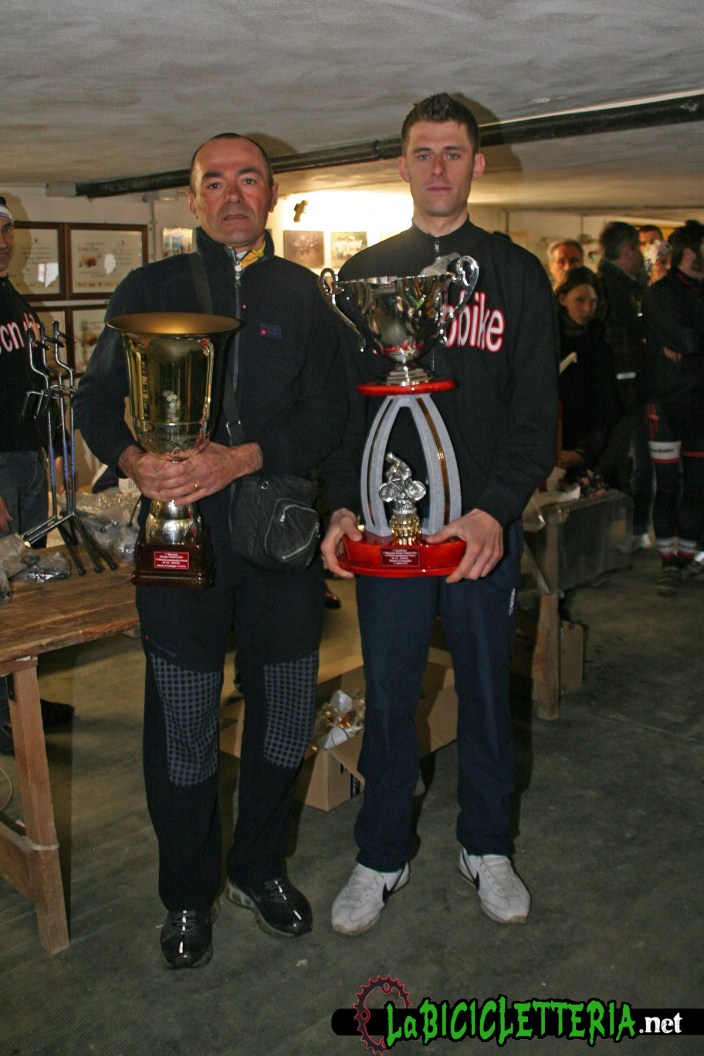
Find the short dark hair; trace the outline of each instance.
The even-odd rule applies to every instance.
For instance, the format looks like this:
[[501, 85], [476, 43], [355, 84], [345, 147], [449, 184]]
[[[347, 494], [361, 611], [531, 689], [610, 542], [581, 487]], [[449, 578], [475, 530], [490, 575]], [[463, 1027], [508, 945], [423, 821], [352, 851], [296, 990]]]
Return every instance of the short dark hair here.
[[601, 296], [601, 286], [597, 276], [591, 269], [585, 266], [579, 265], [568, 269], [562, 282], [555, 288], [554, 293], [556, 297], [564, 296], [579, 285], [589, 285], [593, 287], [600, 298]]
[[199, 146], [193, 153], [191, 160], [189, 174], [189, 186], [191, 191], [195, 193], [195, 188], [193, 184], [193, 177], [196, 158], [200, 150], [209, 143], [214, 140], [225, 139], [243, 139], [253, 144], [260, 152], [264, 161], [269, 185], [272, 186], [274, 182], [273, 171], [270, 159], [264, 148], [256, 141], [250, 137], [232, 132], [225, 132], [210, 137]]
[[637, 228], [626, 222], [620, 221], [613, 221], [606, 224], [599, 236], [599, 243], [603, 256], [610, 261], [617, 260], [626, 246], [639, 247]]
[[404, 120], [401, 130], [401, 151], [405, 154], [411, 127], [415, 124], [422, 121], [428, 121], [439, 123], [454, 121], [466, 127], [470, 141], [475, 152], [479, 149], [480, 141], [479, 125], [474, 115], [469, 108], [446, 93], [439, 93], [430, 96], [415, 104]]
[[662, 241], [663, 239], [663, 234], [662, 230], [659, 226], [652, 224], [646, 224], [638, 227], [638, 234], [649, 232], [654, 232], [657, 238]]
[[696, 254], [700, 252], [704, 238], [704, 224], [696, 220], [691, 219], [686, 221], [684, 225], [675, 229], [669, 237], [669, 242], [672, 247], [672, 267], [677, 266], [681, 262], [684, 250], [689, 248]]

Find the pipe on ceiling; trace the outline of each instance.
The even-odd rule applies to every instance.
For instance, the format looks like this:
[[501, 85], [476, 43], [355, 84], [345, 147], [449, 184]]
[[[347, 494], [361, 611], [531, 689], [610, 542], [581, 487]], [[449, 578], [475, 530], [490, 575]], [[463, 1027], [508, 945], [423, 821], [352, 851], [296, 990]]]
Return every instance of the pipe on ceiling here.
[[[704, 93], [628, 105], [547, 115], [504, 122], [492, 122], [480, 126], [482, 148], [532, 142], [685, 123], [704, 119]], [[352, 165], [394, 158], [400, 154], [400, 139], [396, 137], [363, 144], [329, 148], [288, 155], [272, 156], [271, 161], [274, 174]], [[95, 198], [187, 187], [189, 176], [187, 168], [150, 175], [75, 183], [75, 195]]]

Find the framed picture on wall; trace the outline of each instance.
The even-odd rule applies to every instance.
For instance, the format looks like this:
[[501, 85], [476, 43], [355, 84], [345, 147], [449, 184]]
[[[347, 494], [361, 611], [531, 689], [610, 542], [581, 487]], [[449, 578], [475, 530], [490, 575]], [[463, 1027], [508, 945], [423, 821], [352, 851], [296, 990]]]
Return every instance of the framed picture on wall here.
[[72, 360], [73, 369], [78, 374], [84, 373], [91, 355], [99, 338], [104, 326], [105, 304], [99, 306], [81, 307], [70, 309], [70, 334], [73, 353]]
[[131, 270], [147, 262], [147, 227], [139, 225], [121, 227], [108, 225], [70, 225], [69, 230], [69, 264], [70, 290], [72, 296], [104, 298], [112, 292]]
[[324, 233], [320, 231], [310, 231], [284, 230], [284, 256], [289, 260], [300, 264], [308, 268], [322, 268], [324, 263]]
[[61, 234], [62, 230], [60, 224], [42, 223], [33, 224], [17, 221], [14, 226], [15, 234], [15, 252], [9, 268], [9, 277], [12, 283], [21, 294], [29, 299], [38, 298], [45, 299], [65, 296], [64, 253]]
[[192, 252], [193, 243], [193, 229], [189, 228], [169, 228], [165, 227], [162, 231], [162, 257]]
[[331, 232], [331, 265], [334, 269], [338, 269], [349, 259], [368, 245], [366, 232]]

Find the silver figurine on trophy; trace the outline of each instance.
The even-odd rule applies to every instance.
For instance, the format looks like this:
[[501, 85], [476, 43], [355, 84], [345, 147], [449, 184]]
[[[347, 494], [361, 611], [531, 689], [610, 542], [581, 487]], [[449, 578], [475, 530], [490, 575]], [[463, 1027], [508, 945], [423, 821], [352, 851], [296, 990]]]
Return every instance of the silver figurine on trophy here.
[[[343, 320], [355, 330], [363, 345], [370, 343], [374, 352], [393, 359], [394, 365], [384, 382], [358, 385], [361, 395], [385, 397], [368, 434], [363, 456], [361, 478], [362, 517], [366, 527], [362, 543], [344, 538], [339, 564], [356, 573], [380, 576], [445, 575], [457, 568], [466, 547], [460, 539], [430, 545], [425, 539], [461, 514], [461, 493], [458, 466], [449, 434], [431, 395], [457, 387], [451, 378], [434, 379], [414, 362], [438, 342], [445, 342], [448, 326], [473, 293], [479, 274], [479, 266], [471, 256], [463, 256], [447, 262], [437, 262], [417, 276], [388, 276], [340, 281], [333, 270], [325, 267], [319, 276], [320, 289]], [[387, 451], [390, 434], [401, 409], [408, 408], [418, 432], [428, 475], [428, 513], [421, 522], [413, 504], [423, 496], [405, 495], [403, 517], [387, 519], [384, 507], [391, 479], [384, 480], [385, 465], [411, 483], [411, 471], [404, 461]], [[457, 304], [450, 304], [450, 290], [458, 290]], [[367, 333], [361, 334], [356, 322], [361, 320]]]
[[[145, 450], [168, 461], [181, 461], [191, 457], [208, 443], [217, 409], [214, 405], [216, 359], [213, 338], [234, 331], [240, 322], [229, 317], [199, 313], [162, 312], [125, 315], [108, 320], [107, 325], [120, 333], [127, 358], [131, 413], [136, 437]], [[180, 505], [174, 501], [151, 500], [143, 537], [136, 547], [134, 582], [140, 584], [206, 588], [212, 581], [212, 558], [206, 530], [194, 504]]]

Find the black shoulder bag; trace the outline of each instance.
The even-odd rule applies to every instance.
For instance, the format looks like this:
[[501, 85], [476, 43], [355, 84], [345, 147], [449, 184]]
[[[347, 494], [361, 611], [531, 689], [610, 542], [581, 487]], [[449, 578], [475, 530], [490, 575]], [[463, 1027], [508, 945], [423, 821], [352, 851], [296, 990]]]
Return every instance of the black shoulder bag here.
[[[261, 471], [238, 479], [231, 484], [230, 518], [231, 545], [234, 552], [257, 566], [276, 571], [304, 569], [309, 566], [317, 550], [320, 537], [320, 516], [313, 506], [318, 494], [318, 484], [297, 475], [268, 473]], [[201, 309], [212, 315], [212, 301], [204, 264], [199, 252], [189, 254], [189, 262]], [[240, 437], [231, 437], [235, 443], [243, 441], [233, 379], [228, 378], [225, 384], [223, 405], [228, 420]]]

